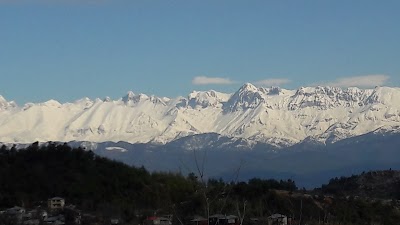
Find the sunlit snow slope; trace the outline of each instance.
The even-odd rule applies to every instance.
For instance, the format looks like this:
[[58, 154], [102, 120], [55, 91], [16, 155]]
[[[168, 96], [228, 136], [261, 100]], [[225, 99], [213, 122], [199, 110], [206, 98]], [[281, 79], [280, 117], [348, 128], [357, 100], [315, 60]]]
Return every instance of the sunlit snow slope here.
[[123, 98], [114, 101], [109, 98], [92, 100], [85, 98], [72, 103], [61, 104], [54, 100], [38, 104], [30, 103], [19, 107], [13, 102], [8, 102], [0, 95], [0, 142], [15, 143], [30, 143], [36, 141], [90, 141], [94, 142], [115, 141], [125, 141], [133, 143], [166, 143], [179, 138], [191, 135], [211, 132], [230, 137], [237, 137], [264, 142], [278, 146], [290, 146], [307, 138], [325, 143], [329, 143], [370, 132], [400, 132], [400, 88], [379, 87], [365, 90], [354, 88], [343, 89], [332, 87], [307, 87], [296, 90], [287, 90], [279, 88], [258, 88], [248, 82], [232, 95], [214, 91], [200, 92], [196, 91], [189, 94], [186, 98], [182, 97], [171, 99], [130, 92]]

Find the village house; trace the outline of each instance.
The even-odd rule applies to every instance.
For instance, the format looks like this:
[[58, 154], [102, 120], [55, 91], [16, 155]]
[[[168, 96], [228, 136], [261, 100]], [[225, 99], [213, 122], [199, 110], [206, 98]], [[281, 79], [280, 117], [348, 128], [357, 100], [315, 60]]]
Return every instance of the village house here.
[[288, 217], [284, 215], [280, 214], [274, 214], [270, 216], [267, 219], [267, 225], [288, 225]]
[[216, 214], [209, 217], [209, 225], [238, 225], [239, 223], [238, 217], [233, 215], [228, 215]]
[[166, 216], [162, 217], [154, 216], [150, 216], [152, 217], [148, 217], [144, 222], [144, 225], [171, 225], [172, 223], [172, 216]]
[[200, 216], [195, 216], [194, 219], [191, 220], [192, 225], [208, 225], [207, 220], [207, 219]]
[[65, 200], [63, 198], [57, 197], [52, 198], [48, 199], [48, 208], [51, 210], [56, 210], [63, 209], [65, 205]]
[[112, 218], [111, 220], [110, 218], [110, 224], [113, 225], [118, 225], [120, 222], [120, 220], [116, 218]]

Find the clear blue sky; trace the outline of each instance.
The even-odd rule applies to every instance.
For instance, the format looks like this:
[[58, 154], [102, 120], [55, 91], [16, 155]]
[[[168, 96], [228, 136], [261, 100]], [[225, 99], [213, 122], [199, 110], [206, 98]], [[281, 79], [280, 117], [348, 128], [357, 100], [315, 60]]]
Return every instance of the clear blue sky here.
[[232, 0], [170, 1], [100, 0], [0, 0], [0, 95], [21, 105], [27, 102], [40, 102], [53, 98], [61, 102], [72, 101], [86, 96], [92, 98], [109, 96], [115, 99], [123, 96], [127, 91], [173, 97], [181, 95], [185, 96], [192, 90], [206, 90], [213, 89], [225, 92], [233, 92], [246, 81], [266, 85], [277, 85], [288, 88], [320, 84], [341, 85], [347, 84], [400, 86], [400, 1], [338, 0], [291, 0], [236, 1]]

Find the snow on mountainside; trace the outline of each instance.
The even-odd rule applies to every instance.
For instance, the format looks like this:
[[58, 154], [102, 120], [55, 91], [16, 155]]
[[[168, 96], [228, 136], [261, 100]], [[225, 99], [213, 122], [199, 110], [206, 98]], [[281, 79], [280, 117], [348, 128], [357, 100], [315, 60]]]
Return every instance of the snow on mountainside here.
[[289, 146], [300, 142], [307, 138], [323, 143], [333, 143], [343, 139], [372, 132], [398, 132], [400, 128], [400, 88], [378, 87], [371, 89], [324, 87], [303, 87], [297, 90], [287, 90], [276, 87], [268, 88], [260, 88], [248, 83], [231, 95], [214, 91], [193, 91], [187, 98], [182, 97], [171, 99], [130, 92], [119, 100], [113, 100], [107, 97], [103, 100], [85, 98], [72, 103], [60, 103], [54, 100], [38, 104], [28, 103], [21, 107], [12, 102], [8, 102], [0, 95], [0, 142], [15, 143], [30, 143], [36, 141], [89, 141], [93, 142], [116, 141], [124, 141], [132, 143], [165, 143], [187, 136], [206, 133], [216, 133], [223, 136], [246, 139], [250, 141], [262, 142], [277, 146]]
[[12, 101], [11, 102], [7, 102], [5, 98], [4, 97], [0, 95], [0, 111], [3, 110], [5, 110], [17, 107], [16, 103]]

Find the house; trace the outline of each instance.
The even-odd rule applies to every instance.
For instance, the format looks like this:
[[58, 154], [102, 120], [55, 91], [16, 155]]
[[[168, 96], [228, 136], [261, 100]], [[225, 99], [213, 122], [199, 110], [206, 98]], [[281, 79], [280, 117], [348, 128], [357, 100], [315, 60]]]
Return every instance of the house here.
[[288, 225], [288, 220], [287, 216], [280, 214], [274, 214], [270, 216], [267, 219], [267, 225]]
[[172, 223], [172, 218], [169, 216], [164, 217], [150, 216], [152, 217], [148, 217], [144, 222], [144, 225], [171, 225]]
[[50, 210], [54, 210], [63, 209], [65, 205], [65, 200], [63, 198], [57, 197], [52, 198], [48, 199], [48, 207]]
[[195, 216], [194, 219], [191, 220], [191, 224], [194, 225], [208, 225], [207, 220], [207, 219], [200, 216]]
[[120, 223], [119, 219], [115, 218], [111, 218], [113, 219], [110, 219], [110, 224], [113, 225], [118, 225]]
[[228, 215], [216, 214], [209, 217], [209, 225], [238, 225], [239, 223], [238, 217], [233, 215]]

